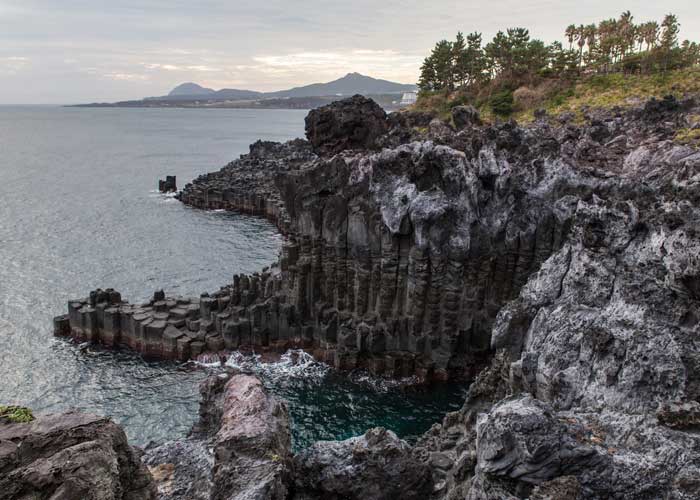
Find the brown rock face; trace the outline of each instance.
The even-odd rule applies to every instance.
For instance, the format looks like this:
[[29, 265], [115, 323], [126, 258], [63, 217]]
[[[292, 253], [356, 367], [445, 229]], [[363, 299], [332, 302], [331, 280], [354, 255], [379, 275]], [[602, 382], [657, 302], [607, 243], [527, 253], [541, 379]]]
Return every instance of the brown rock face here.
[[201, 385], [200, 420], [188, 438], [170, 442], [146, 451], [145, 460], [157, 478], [160, 500], [286, 500], [290, 495], [291, 473], [291, 440], [286, 405], [266, 395], [259, 378], [247, 375], [222, 374], [205, 380]]
[[214, 442], [215, 465], [213, 471], [214, 489], [211, 500], [283, 500], [287, 498], [288, 492], [287, 484], [290, 476], [290, 455], [291, 441], [286, 407], [278, 401], [267, 396], [259, 379], [246, 375], [234, 375], [224, 388], [223, 410], [220, 428], [217, 433]]
[[0, 500], [48, 499], [57, 500], [149, 500], [155, 498], [155, 488], [151, 476], [141, 463], [139, 455], [128, 444], [123, 430], [116, 424], [106, 418], [75, 412], [42, 416], [30, 423], [0, 423]]

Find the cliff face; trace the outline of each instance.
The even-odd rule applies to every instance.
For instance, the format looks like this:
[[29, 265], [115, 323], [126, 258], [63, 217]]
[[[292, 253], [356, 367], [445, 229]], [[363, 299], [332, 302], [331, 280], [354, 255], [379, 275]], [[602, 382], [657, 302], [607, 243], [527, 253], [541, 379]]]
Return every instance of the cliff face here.
[[[276, 285], [301, 322], [315, 324], [309, 337], [318, 345], [334, 351], [337, 365], [350, 366], [364, 358], [371, 369], [409, 359], [414, 369], [466, 373], [488, 358], [491, 365], [477, 376], [464, 407], [427, 433], [412, 451], [411, 460], [428, 465], [432, 477], [426, 480], [433, 498], [697, 498], [700, 494], [700, 438], [700, 385], [699, 308], [700, 244], [698, 239], [700, 152], [672, 140], [679, 129], [690, 127], [699, 110], [693, 101], [663, 100], [627, 112], [593, 114], [582, 127], [549, 118], [524, 129], [510, 123], [485, 128], [472, 119], [460, 119], [461, 131], [432, 121], [419, 142], [409, 121], [420, 117], [389, 117], [389, 132], [365, 146], [383, 150], [327, 152], [317, 146], [319, 158], [300, 169], [277, 177], [276, 182], [292, 225]], [[339, 461], [350, 460], [352, 446], [328, 443], [309, 451], [301, 463], [326, 468], [323, 456], [334, 453]], [[472, 116], [467, 110], [457, 110], [461, 118]]]
[[[186, 358], [202, 351], [246, 347], [282, 349], [301, 346], [340, 369], [366, 368], [375, 374], [426, 378], [473, 377], [490, 358], [492, 329], [496, 316], [551, 255], [570, 243], [570, 232], [575, 224], [589, 224], [587, 238], [599, 238], [603, 222], [581, 222], [582, 203], [597, 197], [620, 203], [657, 196], [659, 187], [634, 185], [652, 169], [692, 154], [668, 142], [679, 123], [661, 126], [658, 120], [677, 120], [690, 114], [677, 103], [662, 103], [626, 116], [595, 118], [585, 127], [545, 121], [524, 129], [512, 123], [484, 127], [471, 109], [459, 108], [454, 112], [460, 131], [414, 112], [387, 116], [377, 105], [359, 96], [309, 113], [306, 132], [312, 143], [299, 140], [284, 144], [256, 143], [245, 156], [216, 173], [201, 176], [178, 195], [183, 202], [202, 208], [222, 208], [266, 215], [289, 237], [277, 266], [256, 276], [235, 276], [232, 284], [208, 297], [186, 303], [179, 299], [122, 310], [123, 318], [138, 318], [132, 328], [121, 328], [121, 342], [156, 356]], [[71, 324], [75, 337], [100, 337], [100, 307], [93, 303], [97, 333], [86, 334], [78, 312]], [[70, 306], [77, 311], [87, 304], [79, 301]]]
[[[184, 189], [180, 199], [199, 207], [249, 210], [249, 199], [269, 200], [276, 210], [263, 212], [281, 225], [288, 237], [277, 266], [253, 276], [238, 276], [223, 289], [183, 308], [161, 296], [140, 308], [135, 328], [120, 328], [118, 339], [128, 344], [143, 331], [156, 347], [172, 340], [196, 351], [251, 346], [274, 349], [301, 346], [340, 368], [364, 367], [377, 374], [442, 378], [459, 375], [474, 379], [463, 410], [449, 415], [410, 449], [379, 432], [369, 433], [362, 442], [320, 443], [297, 460], [305, 475], [295, 481], [304, 498], [353, 498], [359, 490], [329, 465], [328, 456], [353, 467], [377, 483], [395, 484], [403, 471], [417, 470], [414, 489], [437, 499], [570, 498], [700, 498], [700, 326], [700, 238], [700, 151], [673, 141], [679, 130], [696, 127], [700, 109], [694, 101], [655, 100], [635, 110], [591, 113], [583, 125], [572, 124], [569, 117], [543, 118], [527, 128], [511, 123], [484, 126], [470, 108], [457, 108], [453, 118], [459, 129], [414, 112], [383, 116], [368, 102], [357, 98], [311, 113], [306, 125], [311, 144], [301, 141], [255, 150], [219, 173], [199, 179]], [[99, 298], [92, 304], [77, 302], [70, 320], [58, 320], [58, 330], [80, 337], [87, 327], [96, 340], [105, 337]], [[109, 318], [129, 310], [118, 295], [101, 292], [111, 303]], [[397, 463], [384, 475], [377, 471], [383, 453], [390, 448]], [[307, 482], [325, 469], [335, 480], [324, 486]], [[174, 326], [159, 340], [155, 319]], [[379, 490], [368, 487], [361, 493], [369, 498], [388, 498]], [[226, 191], [240, 193], [220, 205]], [[354, 454], [370, 445], [373, 452]]]

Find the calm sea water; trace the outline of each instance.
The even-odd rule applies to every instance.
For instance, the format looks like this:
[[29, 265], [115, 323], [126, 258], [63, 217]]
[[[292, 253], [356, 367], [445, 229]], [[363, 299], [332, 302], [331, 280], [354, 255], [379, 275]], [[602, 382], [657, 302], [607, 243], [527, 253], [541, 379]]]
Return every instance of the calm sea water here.
[[[131, 440], [138, 444], [180, 437], [187, 432], [197, 415], [197, 384], [207, 374], [205, 369], [187, 369], [171, 363], [149, 363], [127, 352], [112, 352], [78, 346], [52, 337], [51, 318], [64, 312], [68, 299], [83, 296], [94, 287], [114, 287], [128, 300], [143, 300], [162, 287], [170, 294], [196, 295], [217, 289], [236, 273], [253, 272], [275, 261], [281, 240], [274, 227], [259, 218], [194, 210], [154, 191], [159, 178], [177, 174], [179, 186], [203, 172], [215, 170], [240, 154], [256, 139], [285, 140], [303, 135], [304, 111], [280, 110], [93, 109], [46, 107], [0, 107], [0, 404], [22, 404], [40, 413], [75, 408], [111, 416], [124, 425]], [[464, 391], [462, 387], [439, 387], [429, 393], [400, 391], [363, 379], [350, 380], [306, 359], [301, 365], [292, 366], [286, 361], [272, 365], [253, 364], [271, 391], [289, 402], [295, 445], [301, 448], [314, 440], [350, 437], [373, 425], [385, 425], [408, 437], [424, 431], [448, 410], [460, 407]]]

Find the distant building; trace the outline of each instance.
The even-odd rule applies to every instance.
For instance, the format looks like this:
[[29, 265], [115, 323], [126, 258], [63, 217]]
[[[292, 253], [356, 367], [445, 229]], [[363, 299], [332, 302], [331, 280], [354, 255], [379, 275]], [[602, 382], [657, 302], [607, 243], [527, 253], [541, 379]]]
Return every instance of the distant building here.
[[417, 93], [415, 92], [404, 92], [400, 104], [402, 106], [407, 106], [415, 104], [417, 101]]

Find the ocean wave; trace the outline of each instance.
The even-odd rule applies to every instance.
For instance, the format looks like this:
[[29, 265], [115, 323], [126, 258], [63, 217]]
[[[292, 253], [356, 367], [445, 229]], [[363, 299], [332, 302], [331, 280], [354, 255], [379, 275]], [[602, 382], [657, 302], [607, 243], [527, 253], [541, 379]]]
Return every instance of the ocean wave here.
[[[300, 349], [293, 349], [287, 351], [277, 359], [270, 361], [265, 360], [263, 355], [255, 353], [244, 353], [237, 351], [221, 354], [203, 354], [198, 357], [194, 364], [202, 368], [216, 370], [228, 367], [244, 372], [256, 374], [272, 385], [286, 385], [290, 382], [301, 380], [312, 383], [322, 382], [330, 374], [339, 375], [340, 373], [330, 366], [316, 360], [308, 353]], [[422, 380], [415, 376], [398, 379], [374, 376], [363, 370], [356, 370], [342, 375], [351, 383], [373, 391], [382, 393], [397, 389], [420, 385]]]
[[302, 350], [295, 349], [286, 351], [278, 360], [267, 362], [262, 360], [262, 356], [258, 354], [244, 354], [237, 351], [232, 353], [226, 362], [226, 366], [255, 373], [273, 382], [285, 380], [289, 378], [322, 379], [332, 370], [330, 366], [317, 361], [309, 354]]

